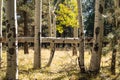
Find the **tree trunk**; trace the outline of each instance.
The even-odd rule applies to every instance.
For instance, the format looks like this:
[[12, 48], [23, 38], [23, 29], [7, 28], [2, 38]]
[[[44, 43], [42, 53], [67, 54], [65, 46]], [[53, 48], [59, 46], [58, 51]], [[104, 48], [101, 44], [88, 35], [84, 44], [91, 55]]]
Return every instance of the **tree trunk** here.
[[41, 68], [41, 36], [42, 32], [41, 34], [42, 24], [42, 0], [35, 0], [35, 33], [34, 46], [34, 67], [35, 69], [40, 68]]
[[85, 71], [84, 60], [84, 29], [82, 19], [82, 4], [81, 0], [77, 0], [78, 5], [77, 3], [78, 7], [78, 13], [79, 27], [80, 28], [79, 31], [80, 29], [79, 34], [79, 41], [80, 39], [79, 45], [80, 43], [79, 48], [79, 56], [78, 61], [81, 72], [82, 73], [86, 72]]
[[114, 48], [112, 52], [112, 56], [111, 67], [111, 71], [114, 76], [116, 74], [115, 70], [116, 62], [116, 54], [117, 50], [115, 49]]
[[[51, 3], [51, 1], [49, 0], [49, 35], [50, 33], [49, 37], [56, 37], [56, 16], [54, 12], [54, 10], [52, 10], [50, 5]], [[50, 44], [51, 52], [50, 53], [50, 57], [47, 65], [45, 66], [49, 67], [51, 64], [54, 57], [56, 45], [55, 44], [53, 40]]]
[[55, 50], [55, 45], [54, 41], [50, 43], [51, 51], [49, 61], [47, 65], [45, 66], [49, 67], [51, 64], [54, 56]]
[[[2, 37], [2, 12], [3, 4], [3, 0], [0, 0], [0, 37]], [[2, 59], [2, 43], [0, 43], [0, 67], [1, 69]]]
[[[73, 51], [72, 49], [73, 53], [73, 56], [77, 55], [77, 43], [73, 44]], [[74, 38], [78, 38], [78, 27], [74, 27], [74, 33], [73, 31]]]
[[73, 43], [72, 45], [73, 49], [72, 52], [73, 56], [76, 56], [77, 54], [77, 43]]
[[[27, 37], [28, 35], [28, 19], [27, 12], [24, 11], [23, 13], [24, 21], [24, 37]], [[28, 47], [28, 42], [25, 42], [24, 45], [24, 54], [29, 54]], [[27, 0], [24, 0], [24, 4], [26, 4]]]
[[52, 37], [56, 37], [56, 15], [53, 10], [52, 14], [53, 18], [52, 29]]
[[48, 9], [48, 31], [49, 35], [47, 36], [51, 37], [52, 35], [52, 27], [51, 14], [51, 0], [48, 0], [48, 6], [49, 4]]
[[[117, 39], [118, 41], [118, 37], [115, 33], [115, 35], [112, 41], [112, 54], [111, 67], [111, 72], [114, 76], [116, 73], [116, 67], [115, 69], [116, 65], [116, 58], [117, 48], [114, 46], [118, 45]], [[120, 25], [118, 21], [118, 16], [120, 15], [116, 14], [115, 15], [115, 20], [114, 18], [115, 28], [118, 29]], [[120, 7], [120, 0], [115, 0], [114, 3], [115, 8], [118, 8], [116, 10]], [[117, 11], [115, 11], [115, 12], [116, 12]]]
[[18, 78], [18, 62], [17, 58], [18, 52], [18, 42], [17, 29], [18, 31], [17, 26], [17, 22], [16, 7], [16, 0], [7, 0], [7, 8], [6, 6], [7, 11], [6, 9], [7, 18], [6, 23], [7, 21], [7, 37], [6, 38], [8, 43], [7, 44], [8, 49], [7, 47], [8, 50], [7, 51], [7, 69], [6, 76], [6, 80], [17, 80]]
[[90, 64], [90, 68], [89, 68], [91, 72], [92, 74], [92, 72], [96, 74], [99, 72], [100, 68], [101, 57], [102, 51], [102, 45], [103, 39], [102, 41], [103, 37], [103, 21], [102, 16], [103, 10], [103, 6], [102, 2], [103, 4], [102, 0], [101, 1], [99, 0], [95, 0], [95, 14], [94, 29], [94, 37], [93, 46], [91, 59]]

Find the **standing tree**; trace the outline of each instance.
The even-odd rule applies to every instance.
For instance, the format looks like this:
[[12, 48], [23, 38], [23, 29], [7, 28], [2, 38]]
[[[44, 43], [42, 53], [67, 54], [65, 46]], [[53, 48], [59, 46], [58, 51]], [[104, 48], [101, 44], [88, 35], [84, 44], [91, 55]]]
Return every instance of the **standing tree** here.
[[[26, 11], [23, 11], [24, 23], [24, 37], [27, 37], [28, 35], [28, 15]], [[29, 53], [28, 48], [28, 42], [25, 42], [24, 45], [24, 54], [28, 54]], [[27, 0], [25, 0], [23, 1], [24, 5], [27, 3]]]
[[6, 23], [7, 21], [7, 37], [6, 38], [8, 43], [7, 44], [8, 49], [7, 52], [7, 69], [6, 76], [6, 80], [17, 80], [18, 78], [18, 63], [17, 59], [18, 51], [18, 44], [17, 29], [17, 22], [16, 7], [16, 0], [7, 0], [7, 5], [6, 10], [7, 18]]
[[80, 39], [79, 44], [80, 44], [79, 49], [79, 56], [78, 58], [79, 66], [82, 74], [83, 73], [85, 72], [84, 59], [84, 31], [83, 22], [82, 17], [83, 19], [82, 14], [82, 4], [81, 0], [77, 0], [78, 5], [77, 3], [78, 7], [78, 18], [80, 31], [79, 32], [79, 41]]
[[119, 16], [120, 12], [120, 9], [119, 11], [120, 5], [120, 0], [115, 0], [114, 2], [115, 12], [112, 14], [116, 14], [114, 16], [114, 22], [113, 20], [114, 24], [113, 22], [114, 26], [115, 24], [113, 34], [114, 35], [111, 43], [112, 45], [111, 44], [112, 48], [112, 54], [111, 67], [111, 71], [114, 76], [116, 73], [116, 68], [115, 70], [116, 64], [116, 59], [117, 47], [116, 46], [118, 45], [118, 41], [120, 34], [119, 32], [120, 28], [120, 22], [119, 18], [120, 14]]
[[[3, 0], [0, 0], [0, 37], [2, 37], [2, 10], [3, 4]], [[1, 68], [2, 58], [2, 43], [0, 43], [0, 66]]]
[[34, 45], [34, 68], [41, 68], [41, 36], [42, 22], [42, 0], [35, 0], [35, 32]]
[[[50, 33], [49, 37], [56, 37], [56, 17], [55, 10], [57, 7], [60, 1], [61, 0], [56, 1], [56, 3], [54, 5], [50, 6], [50, 3], [53, 3], [55, 1], [52, 2], [49, 0], [49, 35]], [[49, 64], [45, 65], [49, 67], [51, 64], [54, 56], [55, 50], [56, 45], [55, 45], [54, 41], [55, 40], [51, 41], [50, 45], [51, 49], [50, 56], [48, 63]]]
[[90, 71], [94, 73], [98, 73], [100, 69], [101, 56], [102, 52], [102, 43], [103, 39], [102, 41], [103, 37], [103, 21], [102, 17], [103, 9], [103, 0], [95, 0], [95, 14], [94, 29], [94, 37], [93, 46], [91, 59], [90, 64]]

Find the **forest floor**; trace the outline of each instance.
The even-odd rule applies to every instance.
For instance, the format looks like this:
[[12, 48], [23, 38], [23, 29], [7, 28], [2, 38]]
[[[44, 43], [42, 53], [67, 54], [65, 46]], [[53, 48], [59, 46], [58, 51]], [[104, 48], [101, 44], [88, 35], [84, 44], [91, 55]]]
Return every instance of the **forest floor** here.
[[[55, 53], [53, 60], [53, 61], [50, 67], [45, 67], [49, 59], [50, 54], [50, 50], [48, 49], [42, 49], [42, 68], [40, 69], [34, 70], [33, 67], [33, 57], [34, 51], [31, 47], [31, 49], [29, 49], [29, 54], [24, 54], [24, 53], [23, 49], [19, 49], [18, 60], [19, 67], [18, 65], [19, 71], [19, 80], [80, 80], [81, 74], [79, 72], [79, 67], [77, 61], [78, 56], [72, 56], [72, 50], [62, 49], [56, 50]], [[116, 66], [117, 70], [116, 71], [116, 75], [111, 75], [110, 70], [110, 64], [111, 54], [107, 54], [102, 57], [101, 66], [102, 67], [99, 75], [97, 76], [95, 76], [87, 80], [120, 80], [120, 69], [118, 65]], [[2, 68], [0, 70], [0, 80], [3, 80], [4, 76], [5, 78], [6, 66], [6, 52], [7, 51], [3, 50], [3, 59]], [[90, 54], [88, 49], [85, 53], [85, 62], [86, 68], [87, 70], [89, 65], [90, 59]]]

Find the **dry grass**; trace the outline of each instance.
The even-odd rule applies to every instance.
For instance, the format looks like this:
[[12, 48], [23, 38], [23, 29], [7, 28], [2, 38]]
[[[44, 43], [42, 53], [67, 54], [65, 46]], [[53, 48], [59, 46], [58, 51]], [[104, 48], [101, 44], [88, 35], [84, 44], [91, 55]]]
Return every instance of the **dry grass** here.
[[[33, 69], [33, 57], [34, 51], [33, 49], [29, 49], [30, 54], [24, 54], [23, 50], [21, 49], [19, 49], [18, 59], [19, 65], [19, 80], [78, 80], [80, 76], [79, 71], [78, 63], [77, 62], [77, 57], [79, 56], [72, 56], [72, 51], [70, 50], [59, 50], [55, 51], [55, 55], [53, 59], [53, 61], [50, 67], [43, 67], [47, 64], [50, 54], [49, 55], [50, 51], [49, 49], [42, 49], [42, 69], [34, 70]], [[111, 75], [109, 71], [108, 73], [110, 66], [109, 68], [110, 64], [110, 53], [109, 55], [102, 57], [101, 66], [106, 68], [102, 68], [101, 70], [101, 74], [93, 80], [106, 80], [106, 77], [105, 79], [101, 78], [104, 76], [101, 77], [101, 75], [108, 76], [109, 80], [113, 80], [110, 78], [115, 78], [119, 73], [119, 69], [117, 69], [117, 74], [114, 76]], [[0, 80], [1, 80], [5, 77], [6, 67], [6, 53], [4, 50], [3, 55], [3, 60], [2, 69], [0, 69]], [[86, 68], [88, 68], [90, 60], [90, 56], [89, 51], [86, 51], [85, 56], [85, 60]], [[120, 80], [120, 78], [118, 79], [115, 80]], [[107, 66], [109, 67], [106, 67]]]

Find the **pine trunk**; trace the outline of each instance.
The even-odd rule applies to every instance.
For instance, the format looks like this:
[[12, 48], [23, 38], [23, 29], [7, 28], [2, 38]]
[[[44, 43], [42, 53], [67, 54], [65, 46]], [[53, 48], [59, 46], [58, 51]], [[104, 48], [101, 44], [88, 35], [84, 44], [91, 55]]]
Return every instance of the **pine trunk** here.
[[[2, 12], [3, 4], [3, 0], [0, 0], [0, 37], [2, 37]], [[1, 69], [2, 59], [2, 43], [0, 43], [0, 67]]]
[[6, 80], [17, 80], [18, 78], [18, 61], [17, 57], [18, 53], [18, 43], [17, 28], [17, 22], [16, 7], [16, 0], [7, 0], [7, 8], [6, 6], [7, 11], [6, 9], [7, 18], [6, 23], [7, 21], [7, 37], [6, 38], [8, 43], [7, 44], [7, 50], [8, 48], [7, 53], [7, 69], [6, 76]]
[[79, 31], [80, 29], [79, 34], [79, 41], [80, 39], [79, 46], [79, 56], [78, 61], [81, 72], [82, 73], [86, 72], [85, 71], [84, 60], [84, 30], [82, 18], [82, 4], [81, 0], [77, 0], [78, 5], [77, 3], [78, 7], [78, 13], [79, 27], [80, 28]]
[[112, 56], [111, 67], [111, 71], [114, 76], [116, 73], [115, 69], [116, 63], [116, 54], [117, 50], [115, 49], [114, 48], [112, 52]]
[[[27, 37], [28, 35], [28, 19], [27, 12], [24, 11], [23, 13], [24, 21], [24, 37]], [[28, 47], [28, 42], [25, 42], [24, 45], [24, 54], [29, 54]], [[24, 6], [26, 4], [27, 0], [24, 0]]]
[[103, 21], [102, 17], [103, 9], [103, 1], [101, 0], [95, 0], [95, 14], [94, 29], [94, 37], [93, 46], [91, 59], [90, 64], [90, 68], [89, 68], [92, 74], [93, 73], [97, 74], [99, 72], [100, 68], [101, 57], [102, 51], [102, 45], [103, 39], [102, 41], [103, 37]]
[[[117, 42], [118, 36], [114, 36], [113, 40], [112, 41], [112, 50], [113, 48], [112, 53], [111, 67], [111, 72], [114, 76], [116, 73], [116, 67], [115, 69], [116, 65], [116, 58], [117, 48], [114, 46], [118, 45], [118, 40]], [[116, 21], [114, 21], [115, 23], [115, 27], [116, 29], [119, 28], [120, 25], [118, 21], [118, 17], [117, 19], [118, 15], [116, 13], [115, 16], [116, 16], [114, 20]], [[120, 7], [120, 0], [115, 0], [114, 3], [115, 8], [118, 8], [116, 10]], [[116, 12], [118, 11], [114, 11]]]
[[35, 0], [35, 33], [34, 46], [34, 68], [37, 69], [37, 68], [41, 68], [41, 36], [42, 22], [42, 0]]

